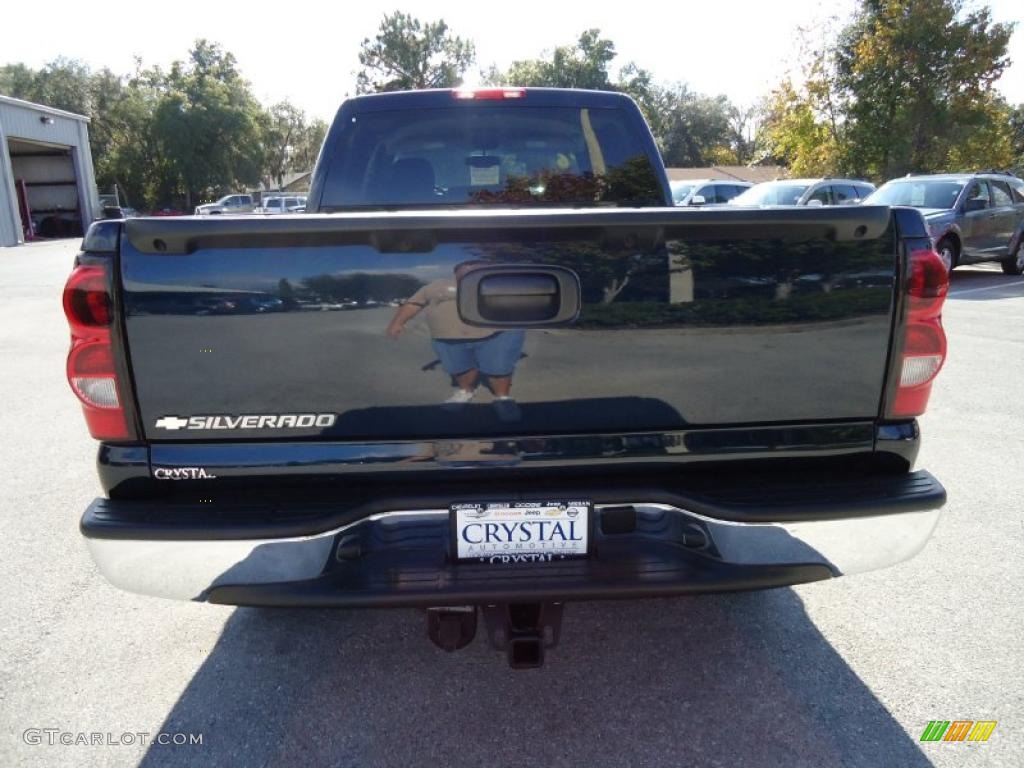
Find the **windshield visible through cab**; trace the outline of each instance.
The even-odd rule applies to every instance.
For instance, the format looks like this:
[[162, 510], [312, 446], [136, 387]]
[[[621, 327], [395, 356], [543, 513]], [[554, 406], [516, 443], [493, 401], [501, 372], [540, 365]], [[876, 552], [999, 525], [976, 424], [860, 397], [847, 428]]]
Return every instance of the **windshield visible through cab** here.
[[806, 184], [801, 184], [769, 182], [755, 185], [731, 200], [729, 204], [740, 206], [782, 205], [796, 205], [810, 185]]
[[677, 204], [682, 203], [694, 188], [695, 185], [686, 183], [671, 182], [671, 187], [673, 202]]
[[951, 180], [902, 180], [887, 183], [865, 199], [864, 204], [897, 205], [935, 209], [952, 209], [964, 185], [963, 182]]

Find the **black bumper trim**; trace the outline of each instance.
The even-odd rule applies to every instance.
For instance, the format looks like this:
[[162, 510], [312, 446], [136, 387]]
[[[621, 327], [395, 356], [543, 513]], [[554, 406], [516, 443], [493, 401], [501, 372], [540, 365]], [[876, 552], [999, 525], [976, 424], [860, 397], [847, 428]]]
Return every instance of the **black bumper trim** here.
[[196, 540], [278, 539], [320, 534], [379, 513], [400, 510], [446, 509], [450, 503], [559, 498], [587, 498], [599, 504], [649, 503], [670, 505], [714, 519], [745, 523], [788, 522], [854, 518], [937, 509], [946, 503], [946, 490], [928, 471], [895, 475], [880, 475], [833, 480], [804, 478], [772, 481], [762, 478], [750, 478], [744, 486], [734, 476], [720, 482], [678, 484], [663, 476], [658, 484], [602, 481], [520, 481], [514, 484], [490, 483], [434, 485], [400, 494], [364, 486], [355, 490], [338, 491], [336, 500], [289, 504], [277, 502], [223, 503], [189, 503], [154, 500], [138, 501], [95, 499], [86, 510], [79, 526], [84, 537], [96, 539]]
[[403, 568], [392, 560], [375, 567], [370, 563], [310, 580], [278, 583], [217, 586], [206, 592], [206, 602], [229, 605], [273, 607], [342, 608], [386, 608], [497, 604], [511, 602], [545, 602], [662, 597], [773, 588], [828, 579], [834, 576], [827, 566], [819, 564], [777, 565], [738, 565], [717, 562], [696, 556], [631, 560], [610, 565], [596, 560], [525, 567], [458, 564], [439, 568]]

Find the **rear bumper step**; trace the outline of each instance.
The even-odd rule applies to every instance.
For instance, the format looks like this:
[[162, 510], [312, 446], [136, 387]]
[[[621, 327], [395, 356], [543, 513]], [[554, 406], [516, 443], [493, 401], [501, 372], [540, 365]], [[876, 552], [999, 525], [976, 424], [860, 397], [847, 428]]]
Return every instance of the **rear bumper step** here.
[[[743, 523], [732, 519], [745, 504], [747, 517], [758, 504], [752, 496], [718, 501], [732, 510], [732, 515], [707, 514], [717, 507], [704, 501], [682, 505], [626, 496], [616, 503], [597, 503], [593, 554], [589, 559], [536, 563], [453, 563], [449, 557], [450, 535], [447, 509], [441, 506], [383, 510], [322, 530], [322, 514], [302, 517], [310, 534], [241, 537], [230, 529], [232, 518], [244, 533], [252, 521], [235, 515], [206, 528], [206, 538], [198, 538], [194, 516], [199, 510], [150, 504], [144, 516], [138, 502], [95, 501], [83, 516], [82, 529], [93, 557], [105, 577], [117, 587], [149, 595], [241, 605], [344, 607], [461, 605], [659, 596], [783, 586], [884, 567], [912, 557], [924, 546], [937, 521], [946, 492], [927, 472], [891, 478], [890, 494], [876, 494], [873, 506], [866, 496], [814, 488], [801, 497], [794, 486], [776, 520]], [[812, 505], [818, 517], [811, 520], [802, 505]], [[772, 509], [779, 497], [760, 504]]]

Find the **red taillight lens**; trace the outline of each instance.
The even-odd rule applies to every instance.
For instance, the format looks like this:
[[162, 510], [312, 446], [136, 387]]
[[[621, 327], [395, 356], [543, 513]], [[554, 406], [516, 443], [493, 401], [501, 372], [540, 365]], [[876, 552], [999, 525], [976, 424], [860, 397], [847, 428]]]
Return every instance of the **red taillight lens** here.
[[929, 313], [938, 317], [949, 287], [949, 276], [947, 268], [938, 253], [931, 249], [913, 250], [910, 255], [910, 277], [907, 290], [910, 301], [910, 312]]
[[947, 353], [947, 342], [941, 323], [941, 310], [950, 285], [948, 271], [940, 257], [932, 248], [915, 250], [910, 253], [910, 277], [907, 289], [907, 309], [898, 385], [887, 415], [891, 418], [919, 417], [926, 410], [933, 380], [941, 369]]
[[107, 289], [107, 278], [103, 267], [91, 265], [84, 265], [75, 268], [64, 289], [63, 302], [65, 313], [72, 328], [73, 333], [77, 330], [109, 326], [111, 320], [109, 295]]
[[471, 89], [461, 88], [452, 90], [453, 97], [462, 100], [490, 100], [513, 99], [520, 99], [525, 97], [526, 93], [525, 88], [487, 88]]
[[99, 439], [126, 439], [129, 435], [126, 418], [118, 392], [118, 384], [110, 333], [112, 316], [107, 274], [103, 266], [83, 265], [75, 268], [67, 282], [63, 296], [64, 309], [70, 326], [72, 343], [67, 362], [67, 377], [73, 391], [81, 402], [88, 427], [93, 437]]

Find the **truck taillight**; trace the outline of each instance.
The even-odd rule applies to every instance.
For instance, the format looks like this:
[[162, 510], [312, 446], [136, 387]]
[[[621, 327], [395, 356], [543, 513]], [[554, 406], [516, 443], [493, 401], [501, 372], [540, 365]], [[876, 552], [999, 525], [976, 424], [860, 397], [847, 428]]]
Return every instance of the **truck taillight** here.
[[947, 342], [941, 322], [941, 311], [949, 286], [949, 273], [940, 256], [930, 247], [910, 250], [910, 276], [907, 288], [906, 315], [902, 345], [899, 380], [887, 414], [888, 418], [905, 418], [918, 416], [925, 413], [933, 381], [943, 365], [947, 350]]
[[109, 290], [109, 278], [105, 267], [97, 265], [80, 265], [74, 269], [65, 286], [63, 297], [64, 308], [71, 332], [71, 347], [67, 361], [67, 377], [72, 390], [81, 402], [89, 431], [94, 438], [104, 440], [125, 439], [129, 437], [127, 422], [120, 396], [111, 338], [112, 306]]

